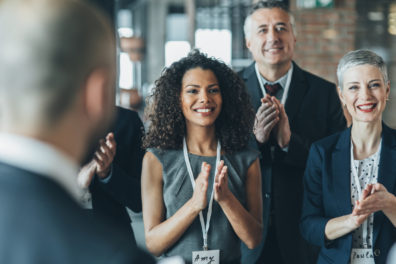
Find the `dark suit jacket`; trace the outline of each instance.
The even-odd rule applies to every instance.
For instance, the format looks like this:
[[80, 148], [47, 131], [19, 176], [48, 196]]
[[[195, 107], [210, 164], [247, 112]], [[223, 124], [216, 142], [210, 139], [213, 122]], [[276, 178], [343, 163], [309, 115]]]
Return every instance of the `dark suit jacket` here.
[[[300, 219], [302, 199], [302, 179], [309, 148], [312, 142], [345, 128], [345, 121], [335, 85], [300, 68], [293, 62], [293, 72], [285, 107], [289, 120], [291, 132], [291, 137], [287, 153], [282, 151], [272, 139], [262, 146], [255, 145], [262, 153], [261, 161], [263, 190], [263, 224], [264, 228], [263, 240], [259, 247], [253, 250], [249, 250], [243, 247], [243, 263], [255, 263], [261, 252], [265, 242], [269, 224], [270, 212], [274, 213], [272, 224], [276, 230], [277, 237], [283, 257], [291, 263], [303, 263], [300, 258], [306, 258], [300, 254], [307, 250], [303, 248], [298, 248], [300, 235], [298, 224]], [[261, 104], [260, 100], [263, 96], [259, 84], [253, 64], [240, 73], [246, 85], [251, 98], [252, 104], [256, 112]]]
[[114, 263], [154, 263], [150, 256], [140, 251], [116, 230], [104, 225], [97, 219], [91, 219], [68, 194], [56, 183], [46, 177], [2, 163], [0, 164], [0, 263], [15, 264], [50, 264], [55, 263], [59, 264]]
[[[318, 263], [338, 263], [336, 264], [348, 263], [350, 256], [352, 245], [352, 232], [325, 245], [325, 226], [330, 219], [352, 213], [351, 202], [350, 157], [350, 136], [351, 128], [326, 138], [313, 144], [310, 151], [306, 170], [304, 178], [304, 195], [303, 210], [301, 220], [301, 231], [303, 235], [308, 241], [322, 247], [318, 259]], [[391, 193], [396, 194], [396, 131], [383, 124], [382, 141], [378, 178], [378, 182], [384, 185], [387, 190]], [[385, 263], [388, 252], [391, 247], [396, 240], [396, 229], [385, 215], [381, 211], [374, 214], [373, 248], [375, 259], [375, 263]]]
[[142, 209], [140, 180], [141, 174], [142, 161], [144, 154], [141, 144], [143, 130], [143, 125], [137, 113], [128, 109], [117, 107], [117, 114], [116, 121], [111, 130], [114, 134], [117, 145], [115, 158], [112, 164], [111, 175], [108, 182], [104, 182], [95, 177], [90, 187], [92, 198], [93, 212], [95, 216], [104, 217], [110, 224], [122, 229], [124, 233], [128, 233], [132, 241], [135, 242], [131, 225], [131, 221], [125, 207], [126, 206], [135, 212], [140, 212]]

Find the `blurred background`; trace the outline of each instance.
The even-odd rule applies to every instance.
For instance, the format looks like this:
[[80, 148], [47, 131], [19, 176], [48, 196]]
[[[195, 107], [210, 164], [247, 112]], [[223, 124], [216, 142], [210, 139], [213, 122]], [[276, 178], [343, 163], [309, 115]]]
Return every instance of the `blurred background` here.
[[[119, 104], [137, 110], [143, 119], [144, 99], [149, 93], [154, 81], [160, 76], [162, 69], [187, 54], [191, 48], [196, 47], [210, 55], [222, 60], [237, 71], [249, 65], [252, 61], [244, 41], [243, 24], [252, 0], [91, 0], [103, 8], [112, 18], [119, 37], [119, 69], [117, 99]], [[348, 51], [363, 48], [372, 50], [382, 56], [387, 63], [391, 82], [391, 96], [384, 114], [384, 120], [390, 126], [396, 129], [396, 86], [396, 49], [392, 48], [396, 43], [396, 0], [284, 0], [295, 16], [297, 29], [297, 42], [294, 60], [303, 68], [333, 82], [336, 82], [336, 67], [340, 58]], [[143, 228], [136, 215], [133, 220], [138, 242], [142, 246]]]

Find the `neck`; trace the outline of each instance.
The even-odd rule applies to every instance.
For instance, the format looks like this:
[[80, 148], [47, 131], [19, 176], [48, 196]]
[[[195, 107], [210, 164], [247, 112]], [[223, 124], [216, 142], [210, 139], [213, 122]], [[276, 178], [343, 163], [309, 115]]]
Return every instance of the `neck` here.
[[353, 122], [351, 133], [351, 137], [354, 148], [354, 157], [359, 160], [364, 159], [375, 153], [378, 149], [381, 137], [382, 129], [382, 124], [380, 119], [379, 121], [374, 123], [362, 122]]
[[211, 128], [207, 128], [201, 129], [197, 128], [191, 129], [187, 129], [186, 141], [188, 152], [194, 154], [202, 156], [215, 156], [217, 149], [217, 140], [215, 134], [215, 130], [214, 126]]
[[289, 61], [289, 62], [277, 65], [271, 65], [270, 67], [267, 65], [262, 65], [258, 63], [258, 68], [261, 75], [267, 80], [271, 82], [274, 82], [278, 80], [287, 73], [291, 66], [292, 61]]

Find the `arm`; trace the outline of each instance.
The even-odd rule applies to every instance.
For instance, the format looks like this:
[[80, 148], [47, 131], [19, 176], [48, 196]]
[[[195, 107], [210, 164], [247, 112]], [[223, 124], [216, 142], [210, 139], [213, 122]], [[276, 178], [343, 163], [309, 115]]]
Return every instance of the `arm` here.
[[118, 121], [115, 134], [118, 141], [117, 152], [112, 163], [110, 175], [105, 181], [98, 181], [100, 182], [99, 186], [113, 197], [119, 203], [126, 206], [135, 212], [139, 212], [142, 210], [141, 193], [141, 171], [144, 152], [141, 146], [141, 141], [143, 132], [142, 129], [143, 125], [137, 114], [131, 111], [124, 110], [122, 117], [122, 120]]
[[[322, 190], [323, 178], [322, 166], [323, 162], [323, 157], [316, 146], [315, 144], [311, 148], [304, 177], [304, 191], [302, 215], [300, 225], [301, 233], [306, 240], [314, 244], [321, 246], [328, 246], [330, 242], [347, 234], [359, 227], [369, 215], [358, 214], [356, 210], [357, 205], [351, 214], [333, 218], [325, 216], [324, 204]], [[370, 191], [366, 190], [362, 193], [364, 198], [370, 195]]]
[[323, 158], [316, 146], [313, 145], [310, 151], [304, 176], [303, 183], [304, 190], [303, 197], [302, 213], [300, 223], [300, 230], [303, 237], [309, 242], [322, 247], [325, 246], [325, 227], [330, 218], [325, 216], [323, 205], [322, 182], [322, 171], [321, 166], [323, 162]]
[[238, 237], [245, 243], [248, 248], [252, 249], [258, 245], [262, 238], [262, 208], [261, 185], [261, 174], [260, 170], [259, 159], [256, 159], [254, 163], [249, 168], [247, 172], [246, 181], [247, 207], [247, 211], [228, 188], [228, 184], [227, 167], [225, 166], [223, 161], [220, 163], [216, 177], [215, 186], [214, 199], [218, 202]]
[[[326, 225], [325, 230], [325, 235], [327, 240], [334, 240], [343, 236], [351, 232], [356, 229], [369, 217], [370, 213], [363, 214], [357, 210], [360, 206], [360, 201], [356, 201], [356, 203], [353, 211], [351, 214], [331, 219]], [[371, 186], [363, 191], [361, 200], [365, 200], [371, 193]]]
[[165, 220], [165, 209], [162, 190], [163, 186], [162, 175], [162, 165], [155, 156], [151, 152], [147, 152], [144, 157], [143, 161], [142, 176], [142, 189], [143, 215], [146, 243], [148, 250], [154, 255], [159, 256], [174, 244], [175, 244], [198, 215], [200, 211], [207, 206], [206, 193], [208, 186], [208, 179], [210, 171], [210, 166], [204, 162], [200, 173], [195, 182], [195, 189], [192, 198], [187, 201], [174, 215]]

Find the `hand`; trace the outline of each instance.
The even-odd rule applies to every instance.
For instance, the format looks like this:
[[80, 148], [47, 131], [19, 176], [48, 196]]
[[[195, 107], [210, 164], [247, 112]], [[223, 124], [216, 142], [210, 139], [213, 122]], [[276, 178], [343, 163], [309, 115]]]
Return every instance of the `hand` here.
[[91, 160], [89, 163], [82, 167], [77, 177], [77, 182], [79, 187], [83, 189], [88, 188], [95, 174], [97, 165], [96, 164], [94, 160]]
[[266, 142], [269, 138], [270, 134], [272, 130], [279, 120], [279, 111], [277, 105], [272, 102], [269, 95], [267, 95], [261, 99], [262, 104], [258, 109], [256, 115], [253, 131], [257, 141], [262, 144]]
[[192, 202], [195, 209], [199, 212], [206, 208], [207, 204], [207, 196], [206, 196], [208, 185], [208, 180], [211, 166], [205, 162], [203, 162], [201, 167], [201, 171], [195, 181], [195, 186], [192, 198]]
[[94, 155], [94, 159], [97, 165], [96, 174], [99, 178], [103, 179], [107, 177], [110, 171], [111, 163], [113, 162], [116, 152], [116, 144], [113, 133], [108, 133], [105, 140], [103, 139], [100, 140], [100, 145], [98, 149], [95, 153]]
[[277, 105], [277, 109], [279, 109], [279, 121], [275, 128], [274, 129], [275, 137], [280, 148], [284, 148], [288, 146], [290, 141], [291, 136], [291, 132], [288, 117], [285, 110], [284, 105], [280, 103], [280, 102], [277, 98], [272, 96], [271, 99], [273, 103], [273, 104]]
[[226, 200], [230, 193], [230, 191], [228, 187], [228, 176], [227, 172], [228, 168], [224, 165], [224, 161], [222, 160], [219, 165], [217, 169], [217, 172], [215, 177], [214, 190], [214, 200], [215, 200], [220, 203], [221, 201]]
[[[371, 214], [378, 211], [383, 211], [386, 215], [388, 210], [394, 210], [394, 206], [396, 198], [393, 194], [389, 193], [385, 187], [379, 183], [374, 184], [369, 184], [363, 192], [363, 196], [358, 205], [356, 209], [356, 214]], [[369, 195], [364, 196], [367, 192]]]

